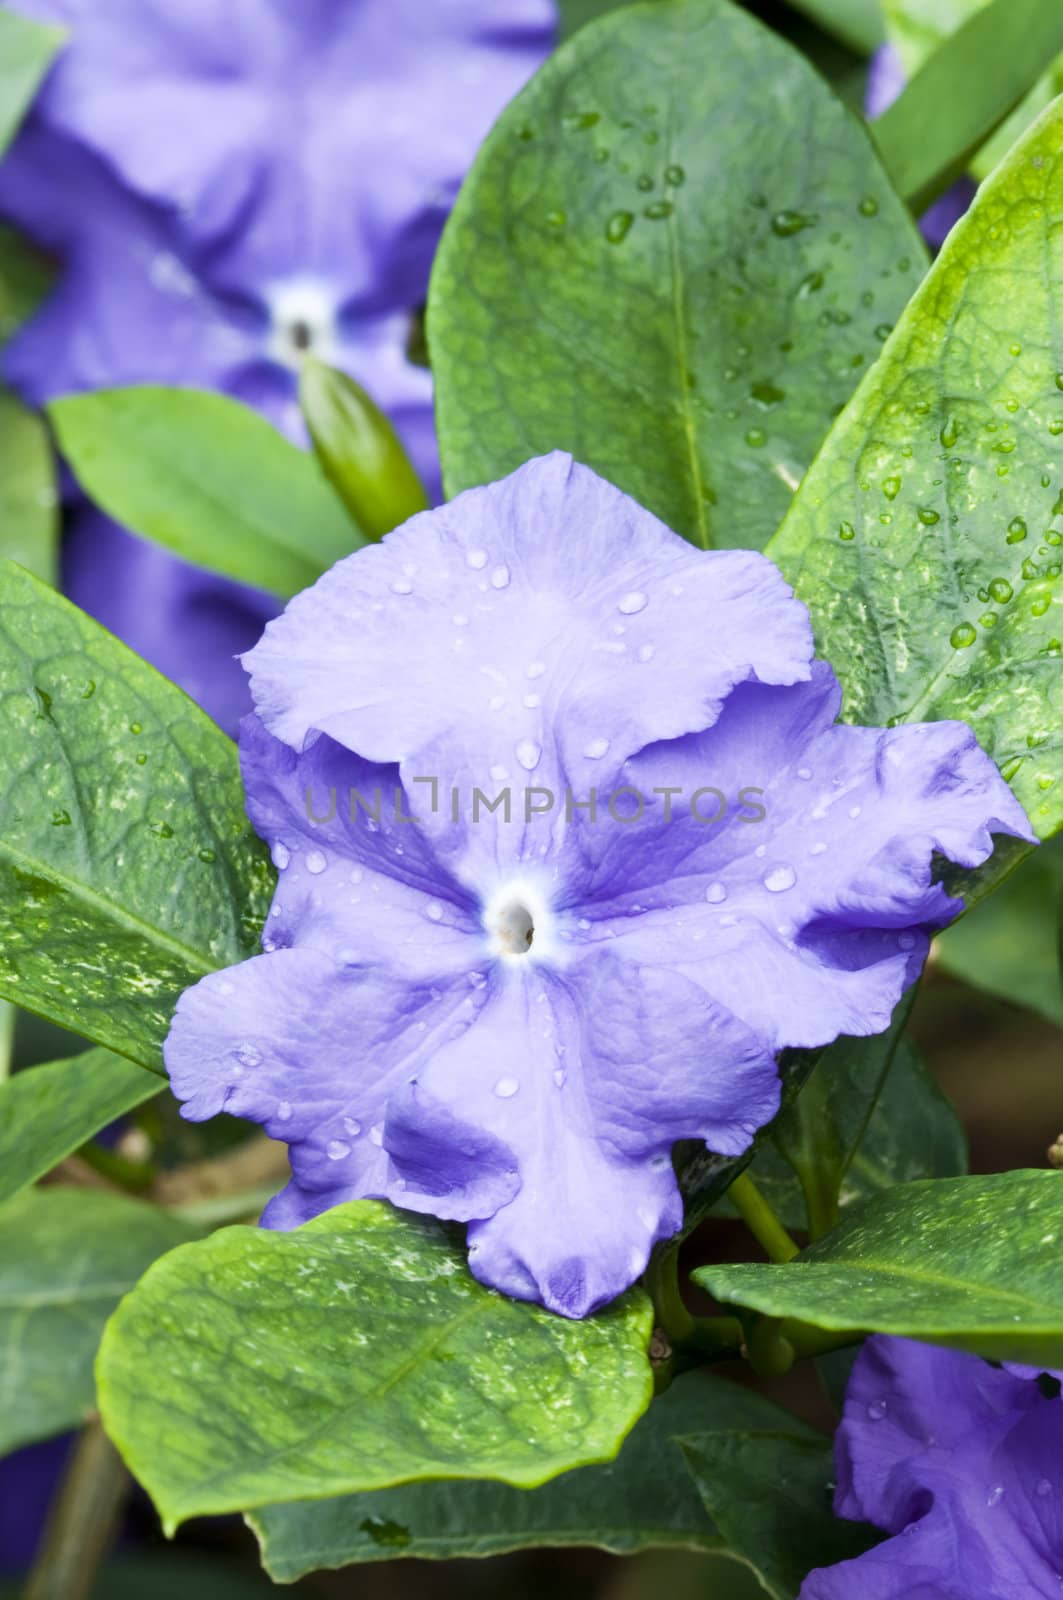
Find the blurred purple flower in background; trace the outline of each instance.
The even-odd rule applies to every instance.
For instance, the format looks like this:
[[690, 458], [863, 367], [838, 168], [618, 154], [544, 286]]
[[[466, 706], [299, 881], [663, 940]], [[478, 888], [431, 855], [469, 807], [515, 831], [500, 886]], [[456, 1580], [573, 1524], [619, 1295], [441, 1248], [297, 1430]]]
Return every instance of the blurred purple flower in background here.
[[1057, 1375], [1038, 1376], [1035, 1369], [997, 1368], [972, 1355], [881, 1335], [868, 1340], [853, 1369], [835, 1449], [838, 1483], [834, 1508], [843, 1518], [874, 1523], [894, 1536], [856, 1560], [811, 1573], [800, 1591], [802, 1600], [987, 1600], [1031, 1600], [1058, 1596], [1063, 1582], [1063, 1411]]
[[[147, 382], [211, 387], [245, 400], [302, 442], [295, 377], [307, 351], [351, 373], [390, 416], [434, 498], [440, 493], [430, 374], [406, 353], [441, 229], [474, 154], [495, 117], [547, 55], [555, 32], [554, 0], [299, 0], [233, 0], [17, 0], [15, 8], [38, 20], [65, 24], [72, 33], [19, 139], [0, 168], [0, 214], [55, 255], [63, 267], [57, 289], [5, 353], [5, 377], [31, 404], [83, 389]], [[248, 702], [232, 653], [250, 645], [276, 607], [270, 598], [202, 573], [131, 537], [78, 500], [65, 561], [66, 592], [185, 686], [230, 728]]]
[[[674, 1141], [698, 1138], [720, 1153], [739, 1154], [778, 1107], [777, 1050], [881, 1031], [925, 959], [930, 933], [961, 908], [931, 877], [934, 852], [973, 866], [991, 854], [991, 830], [1031, 837], [1024, 813], [964, 723], [946, 722], [881, 730], [837, 725], [841, 693], [829, 666], [813, 663], [809, 617], [768, 559], [750, 552], [699, 552], [594, 472], [557, 452], [429, 513], [345, 560], [292, 602], [247, 658], [256, 710], [241, 738], [249, 813], [281, 873], [259, 957], [205, 979], [182, 997], [165, 1051], [173, 1088], [194, 1121], [225, 1111], [258, 1121], [290, 1145], [294, 1179], [266, 1213], [267, 1226], [292, 1227], [336, 1203], [366, 1195], [469, 1224], [470, 1267], [484, 1283], [577, 1317], [615, 1297], [643, 1271], [653, 1243], [678, 1231], [683, 1213], [670, 1158]], [[350, 814], [355, 792], [380, 814]]]
[[[907, 82], [899, 54], [892, 44], [884, 44], [874, 54], [870, 61], [865, 99], [865, 111], [868, 118], [879, 117], [897, 98]], [[967, 210], [978, 188], [971, 178], [963, 177], [958, 180], [926, 210], [920, 219], [920, 228], [928, 242], [936, 249], [940, 248], [951, 229]]]

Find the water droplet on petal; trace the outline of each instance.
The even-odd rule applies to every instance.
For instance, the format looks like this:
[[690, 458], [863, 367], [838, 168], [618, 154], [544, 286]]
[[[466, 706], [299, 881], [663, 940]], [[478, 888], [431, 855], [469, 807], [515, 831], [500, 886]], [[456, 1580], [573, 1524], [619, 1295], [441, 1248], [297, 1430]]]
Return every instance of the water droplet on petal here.
[[542, 754], [541, 746], [533, 740], [522, 740], [515, 746], [515, 755], [522, 768], [529, 772], [534, 771], [538, 765]]
[[888, 1410], [888, 1403], [885, 1399], [882, 1399], [871, 1402], [867, 1407], [867, 1414], [869, 1419], [873, 1421], [879, 1421], [884, 1419]]
[[796, 776], [803, 781], [810, 781], [813, 775], [812, 771], [808, 766], [803, 766], [796, 769]]
[[915, 947], [917, 941], [915, 935], [908, 931], [903, 931], [898, 936], [898, 944], [901, 949], [910, 950]]
[[613, 213], [608, 219], [605, 226], [605, 235], [608, 242], [615, 244], [622, 242], [627, 235], [635, 219], [633, 212], [622, 210]]
[[376, 1124], [370, 1130], [369, 1139], [376, 1147], [382, 1147], [383, 1143], [384, 1128], [383, 1124]]
[[443, 907], [439, 901], [435, 900], [430, 900], [425, 907], [425, 914], [428, 919], [434, 922], [439, 922], [443, 916]]
[[783, 892], [793, 887], [796, 882], [796, 874], [793, 868], [787, 864], [779, 864], [771, 869], [763, 878], [764, 885], [770, 892], [775, 893]]
[[510, 573], [509, 568], [505, 565], [499, 565], [491, 574], [491, 584], [494, 589], [499, 590], [505, 589], [510, 584]]
[[390, 585], [391, 592], [400, 596], [405, 596], [412, 593], [412, 585], [408, 579], [404, 578], [396, 578]]
[[482, 549], [473, 549], [466, 553], [466, 562], [468, 566], [474, 570], [480, 570], [485, 567], [489, 559], [488, 552]]
[[491, 779], [497, 782], [505, 782], [508, 777], [508, 768], [499, 764], [491, 765], [490, 772]]
[[306, 860], [307, 871], [314, 875], [318, 875], [325, 871], [327, 866], [327, 859], [323, 852], [315, 850], [308, 853]]
[[584, 757], [594, 760], [602, 759], [609, 749], [609, 740], [601, 736], [590, 741], [583, 751]]
[[634, 615], [644, 610], [648, 603], [647, 595], [638, 591], [630, 591], [623, 596], [618, 603], [617, 609], [624, 615]]
[[860, 816], [863, 808], [858, 804], [855, 804], [848, 809], [849, 818], [854, 820]]
[[293, 1109], [290, 1103], [286, 1101], [280, 1101], [276, 1108], [276, 1119], [284, 1123], [292, 1119]]
[[247, 1067], [252, 1068], [260, 1064], [262, 1059], [261, 1053], [252, 1045], [246, 1044], [240, 1046], [235, 1052], [237, 1060]]
[[553, 1071], [553, 1082], [557, 1088], [563, 1087], [566, 1080], [566, 1072], [560, 1068]]
[[530, 679], [534, 680], [544, 675], [547, 669], [544, 662], [540, 660], [534, 660], [527, 665], [525, 669], [525, 676]]
[[815, 856], [821, 855], [826, 851], [827, 847], [826, 843], [820, 841], [813, 844], [810, 850], [810, 855]]
[[351, 1146], [343, 1140], [334, 1139], [328, 1142], [326, 1149], [328, 1160], [335, 1161], [341, 1160], [350, 1155]]
[[727, 891], [725, 886], [722, 882], [716, 881], [708, 885], [705, 890], [705, 898], [708, 903], [713, 904], [718, 904], [724, 901], [727, 896]]
[[637, 658], [639, 662], [644, 664], [650, 661], [653, 657], [655, 653], [655, 645], [652, 643], [645, 643], [638, 648], [637, 654]]
[[495, 1083], [493, 1092], [497, 1097], [506, 1099], [515, 1095], [519, 1089], [519, 1081], [512, 1077], [502, 1077]]
[[987, 1494], [986, 1504], [988, 1508], [992, 1508], [999, 1504], [1004, 1497], [1006, 1492], [1004, 1485], [999, 1483], [992, 1486]]
[[360, 1135], [362, 1128], [361, 1124], [356, 1120], [350, 1117], [343, 1117], [343, 1125], [348, 1134], [354, 1137]]
[[955, 649], [962, 649], [970, 647], [975, 642], [977, 635], [976, 629], [972, 624], [966, 622], [956, 625], [950, 635], [950, 644]]
[[290, 861], [290, 851], [282, 842], [278, 841], [273, 846], [271, 850], [271, 859], [279, 871], [286, 869]]
[[526, 709], [536, 709], [541, 706], [542, 700], [540, 695], [534, 692], [530, 692], [523, 697], [523, 704]]

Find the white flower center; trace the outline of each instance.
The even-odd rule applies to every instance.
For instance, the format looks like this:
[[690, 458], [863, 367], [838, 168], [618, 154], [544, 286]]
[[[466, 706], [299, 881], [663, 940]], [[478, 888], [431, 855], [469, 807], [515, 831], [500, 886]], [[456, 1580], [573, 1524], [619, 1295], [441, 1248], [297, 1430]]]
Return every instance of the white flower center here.
[[488, 900], [484, 908], [483, 922], [491, 943], [492, 953], [506, 961], [520, 961], [532, 955], [539, 957], [547, 953], [551, 920], [548, 907], [540, 891], [534, 884], [523, 879], [502, 885]]
[[338, 349], [334, 294], [322, 283], [307, 279], [294, 279], [274, 285], [268, 295], [270, 322], [268, 353], [273, 360], [296, 371], [304, 358], [311, 354], [326, 362], [335, 362]]

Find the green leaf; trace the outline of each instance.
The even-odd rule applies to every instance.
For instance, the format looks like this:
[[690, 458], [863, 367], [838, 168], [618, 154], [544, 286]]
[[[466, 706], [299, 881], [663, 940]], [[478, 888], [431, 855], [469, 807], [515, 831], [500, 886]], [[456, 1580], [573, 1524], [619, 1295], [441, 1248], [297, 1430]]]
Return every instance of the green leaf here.
[[294, 447], [259, 414], [231, 399], [205, 391], [144, 386], [99, 391], [56, 400], [47, 409], [62, 449], [85, 490], [111, 517], [189, 561], [286, 598], [309, 585], [336, 561], [364, 543], [329, 486], [315, 457]]
[[694, 1271], [694, 1279], [721, 1300], [842, 1333], [885, 1332], [967, 1350], [994, 1359], [1010, 1359], [1057, 1369], [1063, 1364], [1063, 1284], [1059, 1270], [1059, 1241], [1063, 1236], [1063, 1172], [1019, 1171], [999, 1175], [922, 1181], [892, 1188], [849, 1211], [837, 1229], [784, 1266], [750, 1264], [705, 1266]]
[[[1063, 11], [1056, 0], [996, 0], [974, 12], [927, 60], [894, 103], [874, 123], [875, 138], [894, 184], [917, 212], [922, 211], [968, 167], [977, 150], [1026, 94], [1063, 45]], [[1008, 40], [1007, 49], [997, 48], [1002, 37]]]
[[10, 142], [30, 105], [51, 62], [66, 37], [65, 29], [42, 26], [4, 8], [0, 8], [0, 155]]
[[573, 1466], [611, 1458], [651, 1397], [652, 1379], [646, 1353], [653, 1313], [646, 1296], [635, 1290], [594, 1318], [575, 1323], [482, 1288], [467, 1270], [461, 1240], [437, 1224], [371, 1201], [343, 1204], [289, 1234], [234, 1227], [172, 1254], [149, 1273], [112, 1319], [101, 1347], [97, 1374], [104, 1425], [171, 1530], [186, 1518], [295, 1499], [320, 1498], [431, 1477], [494, 1478], [530, 1488]]
[[94, 1405], [93, 1362], [106, 1317], [156, 1256], [191, 1237], [191, 1229], [160, 1209], [103, 1191], [55, 1187], [24, 1192], [0, 1208], [0, 1366], [4, 1404], [0, 1408], [0, 1454], [83, 1422]]
[[1035, 1011], [1063, 1026], [1063, 979], [1060, 944], [1063, 921], [1063, 836], [1059, 836], [1032, 853], [989, 898], [937, 938], [934, 954], [943, 969], [970, 984]]
[[142, 1067], [102, 1050], [92, 1050], [81, 1055], [24, 1070], [0, 1085], [0, 1202], [43, 1175], [112, 1121], [161, 1092], [159, 1078]]
[[300, 402], [321, 468], [366, 539], [378, 539], [429, 505], [425, 491], [392, 425], [365, 390], [344, 373], [308, 357], [303, 363], [300, 380]]
[[869, 56], [885, 41], [885, 29], [879, 0], [789, 0], [792, 5], [858, 54]]
[[[774, 1454], [760, 1483], [760, 1492], [792, 1449], [809, 1480], [801, 1510], [818, 1531], [823, 1560], [840, 1560], [828, 1554], [829, 1502], [823, 1491], [832, 1469], [829, 1440], [753, 1391], [705, 1373], [691, 1373], [672, 1384], [637, 1423], [615, 1462], [569, 1472], [536, 1490], [515, 1490], [501, 1482], [417, 1483], [334, 1499], [262, 1507], [247, 1518], [260, 1541], [265, 1568], [279, 1582], [289, 1582], [319, 1568], [407, 1557], [440, 1561], [540, 1547], [595, 1546], [617, 1555], [673, 1547], [735, 1555], [763, 1574], [783, 1559], [777, 1537], [761, 1527], [756, 1543], [749, 1538], [741, 1511], [713, 1465], [752, 1437], [772, 1439]], [[807, 1468], [816, 1461], [815, 1484]]]
[[[826, 1201], [833, 1198], [843, 1209], [899, 1182], [962, 1175], [967, 1169], [966, 1137], [957, 1115], [908, 1040], [903, 1038], [892, 1056], [881, 1050], [885, 1034], [871, 1040], [843, 1040], [824, 1056], [792, 1110], [773, 1127], [773, 1138], [763, 1143], [750, 1173], [787, 1228], [802, 1230], [809, 1223], [803, 1191], [792, 1161], [810, 1171], [813, 1194], [823, 1192], [823, 1217], [829, 1227], [835, 1219]], [[813, 1207], [814, 1233], [825, 1231]], [[803, 1130], [806, 1143], [792, 1146]]]
[[763, 547], [834, 416], [903, 308], [922, 270], [926, 252], [912, 222], [891, 189], [865, 132], [796, 50], [725, 0], [652, 0], [627, 7], [582, 30], [557, 52], [500, 119], [484, 145], [445, 231], [433, 274], [428, 322], [445, 479], [449, 493], [505, 475], [528, 457], [557, 448], [568, 449], [695, 543]]
[[[768, 551], [810, 608], [820, 650], [834, 665], [844, 685], [846, 718], [866, 725], [957, 718], [969, 722], [1023, 802], [1039, 835], [1047, 838], [1063, 824], [1063, 672], [1063, 619], [1057, 582], [1063, 562], [1063, 353], [1057, 320], [1063, 270], [1054, 238], [1063, 220], [1063, 102], [1044, 117], [982, 190], [913, 299], [876, 364], [833, 429]], [[999, 853], [981, 887], [1015, 857]]]
[[161, 1047], [178, 994], [206, 973], [253, 954], [274, 878], [265, 850], [247, 823], [234, 746], [186, 696], [76, 608], [17, 567], [0, 566], [0, 737], [4, 752], [0, 804], [0, 995], [159, 1071]]
[[289, 1582], [314, 1569], [403, 1557], [426, 1559], [483, 1557], [535, 1546], [595, 1546], [623, 1556], [653, 1547], [685, 1547], [706, 1552], [725, 1549], [725, 1543], [684, 1470], [679, 1450], [687, 1435], [709, 1430], [791, 1428], [796, 1436], [816, 1438], [811, 1429], [754, 1392], [701, 1372], [684, 1376], [654, 1402], [635, 1426], [615, 1462], [581, 1468], [530, 1491], [490, 1481], [416, 1483], [328, 1500], [261, 1507], [248, 1518], [261, 1543], [265, 1567], [278, 1582]]
[[858, 1557], [880, 1538], [871, 1528], [835, 1519], [832, 1508], [834, 1467], [830, 1440], [792, 1426], [785, 1431], [711, 1432], [681, 1441], [684, 1457], [709, 1513], [732, 1551], [744, 1557], [757, 1572], [764, 1589], [777, 1600], [794, 1600], [809, 1570]]
[[54, 280], [54, 269], [43, 255], [11, 228], [0, 223], [0, 346], [38, 309]]
[[[992, 0], [882, 0], [888, 40], [897, 48], [906, 74], [911, 78], [950, 37], [980, 11], [987, 8]], [[1063, 88], [1063, 56], [1059, 56], [971, 161], [971, 171], [980, 180], [989, 174], [1017, 140]], [[986, 92], [982, 80], [991, 71], [1008, 78], [1014, 61], [1023, 59], [1026, 43], [1017, 24], [1024, 20], [1022, 5], [1010, 4], [1001, 12], [995, 35], [989, 34], [984, 59], [970, 64], [971, 84], [963, 83], [956, 93], [961, 101], [970, 93]], [[963, 104], [953, 108], [959, 118], [968, 114]], [[1048, 66], [1047, 57], [1042, 57], [1041, 68]]]
[[55, 576], [59, 529], [58, 497], [52, 452], [45, 427], [15, 396], [0, 388], [0, 558], [14, 560], [49, 583]]

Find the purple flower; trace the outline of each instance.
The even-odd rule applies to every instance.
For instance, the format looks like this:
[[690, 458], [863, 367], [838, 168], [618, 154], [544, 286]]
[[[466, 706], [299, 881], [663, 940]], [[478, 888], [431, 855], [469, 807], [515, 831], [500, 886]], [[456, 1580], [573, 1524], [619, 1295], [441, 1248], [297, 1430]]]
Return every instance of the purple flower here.
[[856, 1560], [811, 1573], [800, 1591], [805, 1600], [997, 1600], [1029, 1600], [1058, 1596], [1063, 1578], [1063, 1410], [1057, 1377], [998, 1369], [972, 1355], [880, 1335], [869, 1340], [855, 1363], [835, 1447], [838, 1479], [835, 1508], [842, 1517], [874, 1523], [894, 1536]]
[[256, 1120], [291, 1145], [292, 1183], [267, 1211], [266, 1225], [289, 1228], [340, 1201], [366, 1195], [468, 1224], [470, 1264], [481, 1281], [577, 1317], [612, 1298], [641, 1273], [653, 1243], [678, 1229], [682, 1210], [669, 1155], [675, 1140], [696, 1139], [737, 1155], [778, 1108], [777, 1050], [881, 1030], [925, 957], [930, 933], [959, 908], [930, 877], [934, 851], [971, 866], [991, 852], [990, 829], [1031, 837], [1023, 812], [963, 723], [872, 730], [835, 725], [841, 695], [830, 668], [813, 662], [809, 618], [768, 560], [750, 552], [699, 552], [594, 473], [559, 452], [407, 523], [381, 543], [343, 561], [293, 602], [247, 658], [257, 713], [242, 728], [248, 810], [281, 873], [260, 956], [201, 982], [181, 999], [165, 1052], [175, 1091], [194, 1121], [224, 1110]]
[[[226, 8], [213, 0], [20, 0], [17, 9], [41, 20], [66, 23], [72, 33], [23, 132], [0, 169], [0, 214], [55, 254], [64, 267], [57, 290], [4, 354], [4, 376], [30, 403], [110, 385], [151, 382], [216, 388], [255, 406], [298, 443], [306, 440], [296, 401], [296, 374], [307, 350], [351, 373], [390, 416], [433, 497], [440, 492], [430, 373], [407, 356], [414, 315], [425, 299], [433, 251], [458, 187], [493, 119], [549, 52], [556, 22], [552, 0], [349, 0], [240, 0]], [[113, 527], [92, 516], [78, 518], [78, 544], [100, 532], [95, 561], [68, 561], [68, 592], [233, 725], [232, 637], [246, 643], [246, 614], [264, 622], [272, 609], [261, 597], [164, 557], [147, 560]], [[188, 606], [218, 619], [215, 633], [182, 634], [180, 618]], [[148, 569], [152, 600], [173, 605], [147, 615], [144, 599], [124, 592]]]
[[[865, 98], [865, 113], [871, 119], [878, 117], [896, 100], [906, 84], [906, 77], [899, 53], [893, 45], [885, 44], [876, 51], [870, 60]], [[953, 226], [965, 214], [975, 195], [977, 186], [971, 178], [965, 177], [959, 179], [924, 212], [920, 219], [920, 229], [930, 245], [939, 250]]]

